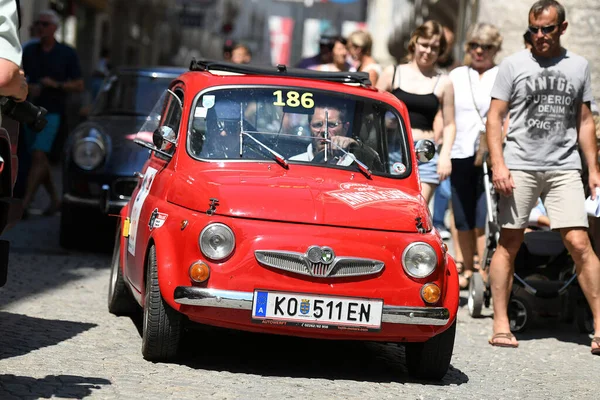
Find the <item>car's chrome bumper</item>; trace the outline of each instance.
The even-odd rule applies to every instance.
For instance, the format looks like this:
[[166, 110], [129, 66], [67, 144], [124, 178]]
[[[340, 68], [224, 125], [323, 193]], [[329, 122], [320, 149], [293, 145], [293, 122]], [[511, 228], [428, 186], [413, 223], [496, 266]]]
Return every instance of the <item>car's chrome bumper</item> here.
[[[174, 299], [177, 304], [210, 307], [214, 307], [247, 310], [251, 310], [253, 302], [253, 292], [246, 292], [179, 286], [174, 290]], [[450, 317], [450, 313], [448, 309], [443, 307], [408, 307], [402, 306], [384, 305], [383, 309], [382, 322], [387, 323], [417, 325], [427, 325], [442, 326], [448, 324]]]

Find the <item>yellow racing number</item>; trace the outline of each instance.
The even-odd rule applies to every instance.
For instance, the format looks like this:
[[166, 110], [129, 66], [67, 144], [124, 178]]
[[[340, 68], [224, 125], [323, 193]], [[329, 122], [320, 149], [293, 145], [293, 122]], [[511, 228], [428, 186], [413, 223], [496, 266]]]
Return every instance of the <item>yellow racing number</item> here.
[[285, 97], [285, 103], [284, 100], [284, 95], [282, 90], [278, 90], [272, 93], [276, 97], [272, 105], [279, 106], [286, 106], [294, 108], [301, 106], [304, 108], [310, 109], [314, 107], [313, 94], [308, 92], [301, 94], [296, 91], [290, 91], [286, 92]]

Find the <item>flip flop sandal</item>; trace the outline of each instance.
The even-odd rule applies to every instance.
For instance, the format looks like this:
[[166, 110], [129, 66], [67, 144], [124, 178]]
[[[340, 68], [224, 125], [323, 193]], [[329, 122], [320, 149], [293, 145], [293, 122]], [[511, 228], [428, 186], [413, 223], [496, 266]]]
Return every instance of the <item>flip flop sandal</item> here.
[[591, 353], [594, 355], [600, 355], [600, 337], [593, 337], [592, 342], [592, 343], [596, 343], [599, 347], [593, 348], [591, 349]]
[[[512, 340], [516, 338], [515, 337], [512, 333], [496, 333], [488, 340], [489, 344], [496, 347], [516, 348], [518, 347], [518, 343], [513, 343]], [[510, 343], [497, 342], [496, 339], [507, 339], [511, 341]]]

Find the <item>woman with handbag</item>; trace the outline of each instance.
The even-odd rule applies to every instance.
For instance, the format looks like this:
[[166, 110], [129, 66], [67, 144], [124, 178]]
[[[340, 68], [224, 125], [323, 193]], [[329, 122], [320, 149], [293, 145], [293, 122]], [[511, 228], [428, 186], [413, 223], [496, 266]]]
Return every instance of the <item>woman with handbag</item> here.
[[458, 278], [462, 289], [467, 288], [474, 269], [474, 257], [476, 252], [481, 257], [485, 246], [486, 202], [484, 188], [482, 162], [485, 151], [485, 122], [491, 99], [490, 95], [498, 70], [494, 60], [502, 45], [502, 37], [495, 26], [487, 23], [477, 23], [468, 30], [466, 38], [464, 65], [453, 70], [449, 74], [454, 87], [463, 89], [454, 91], [456, 135], [451, 152], [452, 169], [451, 178], [452, 195], [455, 223], [458, 233], [459, 244], [463, 257], [463, 270]]

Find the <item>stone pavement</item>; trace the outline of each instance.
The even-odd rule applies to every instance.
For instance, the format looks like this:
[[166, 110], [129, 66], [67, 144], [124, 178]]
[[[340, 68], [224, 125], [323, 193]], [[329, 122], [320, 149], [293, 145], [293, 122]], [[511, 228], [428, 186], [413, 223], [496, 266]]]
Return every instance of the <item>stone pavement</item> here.
[[[12, 246], [8, 284], [0, 290], [0, 400], [41, 398], [94, 399], [446, 399], [597, 399], [600, 358], [589, 354], [589, 336], [577, 333], [575, 326], [541, 318], [537, 325], [526, 333], [519, 335], [520, 345], [518, 349], [495, 348], [486, 343], [491, 331], [491, 310], [485, 309], [485, 318], [471, 319], [466, 309], [466, 293], [462, 292], [455, 347], [450, 371], [440, 384], [415, 381], [408, 377], [404, 364], [404, 353], [401, 347], [370, 343], [323, 341], [254, 334], [199, 327], [186, 332], [181, 361], [172, 364], [146, 362], [141, 355], [141, 318], [115, 317], [107, 312], [110, 254], [66, 251], [58, 246], [58, 216], [48, 217], [33, 215], [29, 220], [21, 222], [6, 234]], [[82, 222], [81, 234], [90, 234], [91, 227]]]

